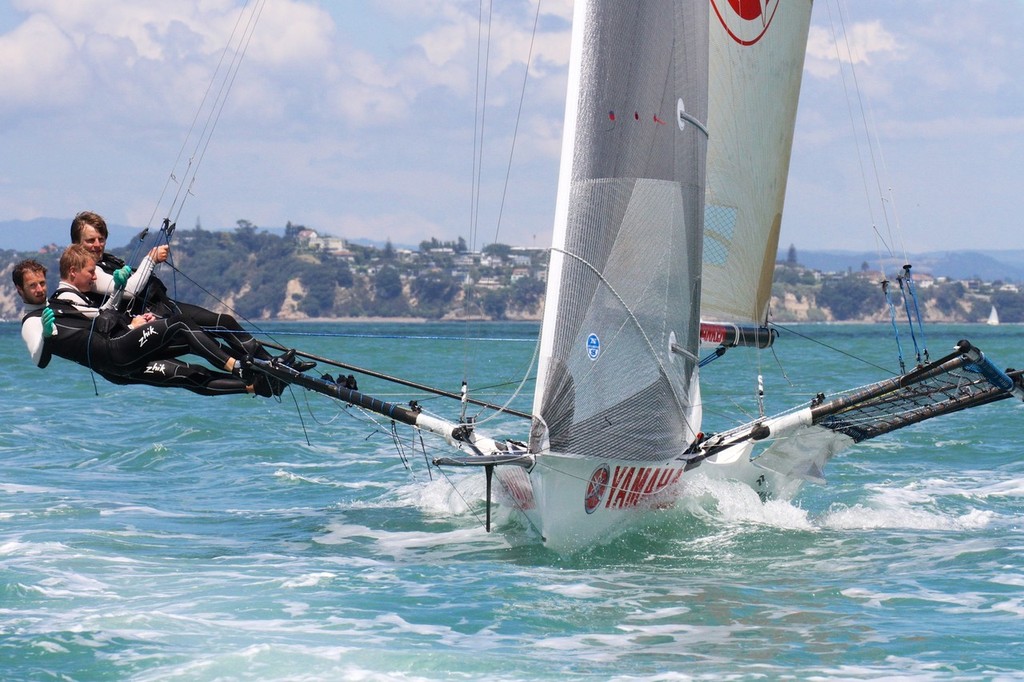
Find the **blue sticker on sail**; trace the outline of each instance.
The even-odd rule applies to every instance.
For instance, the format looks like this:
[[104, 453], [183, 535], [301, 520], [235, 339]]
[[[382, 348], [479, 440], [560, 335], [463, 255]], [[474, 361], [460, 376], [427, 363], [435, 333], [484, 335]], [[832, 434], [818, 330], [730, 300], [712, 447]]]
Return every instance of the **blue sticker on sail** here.
[[587, 353], [591, 360], [596, 360], [600, 352], [600, 342], [599, 337], [595, 334], [590, 334], [587, 339], [586, 346], [587, 344]]

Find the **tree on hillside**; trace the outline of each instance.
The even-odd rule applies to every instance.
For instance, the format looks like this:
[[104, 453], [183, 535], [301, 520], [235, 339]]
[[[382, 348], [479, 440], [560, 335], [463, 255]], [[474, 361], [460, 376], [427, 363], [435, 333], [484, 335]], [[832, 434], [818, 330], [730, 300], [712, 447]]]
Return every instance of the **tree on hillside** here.
[[488, 289], [483, 294], [481, 303], [483, 312], [493, 320], [500, 320], [504, 319], [508, 304], [508, 295], [505, 289]]
[[421, 316], [432, 318], [438, 318], [444, 315], [448, 304], [452, 301], [459, 290], [459, 282], [445, 271], [437, 270], [422, 273], [413, 280], [411, 287], [412, 294], [417, 298], [416, 309]]
[[961, 282], [948, 282], [933, 288], [933, 299], [938, 310], [947, 315], [952, 315], [961, 311], [961, 302], [965, 299], [966, 289]]
[[513, 282], [510, 288], [508, 299], [508, 304], [512, 309], [526, 312], [534, 310], [545, 295], [546, 283], [532, 277], [522, 277]]
[[482, 250], [483, 254], [499, 257], [503, 259], [507, 258], [511, 250], [511, 246], [506, 244], [498, 243], [492, 243], [485, 246]]
[[1024, 322], [1024, 294], [1005, 291], [996, 291], [992, 297], [992, 303], [997, 309], [1001, 321], [1005, 322], [1016, 323]]
[[403, 294], [402, 282], [398, 270], [390, 265], [385, 265], [376, 274], [374, 281], [374, 286], [376, 313], [385, 316], [403, 316], [408, 314], [408, 303]]
[[826, 282], [817, 297], [818, 306], [831, 310], [834, 318], [838, 320], [848, 320], [857, 319], [874, 313], [884, 306], [884, 299], [878, 286], [870, 281], [860, 277], [847, 276], [842, 278]]

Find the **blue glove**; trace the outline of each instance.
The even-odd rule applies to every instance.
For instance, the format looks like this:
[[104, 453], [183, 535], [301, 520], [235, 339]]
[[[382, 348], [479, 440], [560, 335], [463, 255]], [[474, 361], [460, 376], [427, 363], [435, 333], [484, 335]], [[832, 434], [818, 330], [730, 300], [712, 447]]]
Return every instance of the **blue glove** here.
[[123, 289], [132, 273], [131, 266], [126, 265], [114, 271], [112, 276], [117, 289]]
[[56, 334], [55, 321], [55, 316], [54, 312], [51, 308], [47, 307], [43, 309], [41, 314], [43, 333], [44, 338], [52, 336]]

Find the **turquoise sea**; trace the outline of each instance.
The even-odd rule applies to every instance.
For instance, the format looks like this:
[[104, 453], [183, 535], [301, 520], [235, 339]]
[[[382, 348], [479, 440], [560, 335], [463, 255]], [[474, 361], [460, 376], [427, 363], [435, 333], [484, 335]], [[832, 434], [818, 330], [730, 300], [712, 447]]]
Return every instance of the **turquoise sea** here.
[[[516, 519], [499, 512], [496, 533], [482, 528], [484, 485], [479, 473], [429, 470], [417, 442], [399, 451], [390, 435], [327, 400], [297, 391], [279, 402], [245, 397], [205, 398], [174, 390], [94, 384], [87, 370], [58, 359], [45, 371], [30, 365], [15, 323], [0, 324], [0, 678], [7, 680], [620, 680], [839, 679], [981, 680], [1024, 679], [1024, 406], [1007, 401], [904, 430], [857, 447], [829, 463], [827, 487], [807, 487], [793, 503], [762, 502], [746, 488], [695, 481], [686, 504], [657, 513], [645, 528], [578, 556], [560, 557], [542, 548]], [[268, 325], [277, 342], [455, 391], [466, 374], [473, 394], [495, 401], [512, 394], [530, 365], [537, 328], [531, 324], [364, 324]], [[782, 333], [775, 352], [731, 351], [704, 371], [706, 426], [711, 431], [756, 413], [754, 375], [764, 372], [768, 409], [777, 411], [818, 393], [867, 383], [897, 365], [889, 328], [879, 326], [801, 326]], [[1013, 327], [930, 327], [925, 330], [933, 358], [944, 354], [964, 335], [1002, 365], [1024, 365], [1024, 329]], [[359, 387], [401, 401], [410, 393], [364, 377]], [[455, 417], [459, 404], [433, 398], [425, 408]], [[525, 436], [525, 425], [508, 418], [488, 427]], [[529, 410], [529, 382], [514, 404]]]

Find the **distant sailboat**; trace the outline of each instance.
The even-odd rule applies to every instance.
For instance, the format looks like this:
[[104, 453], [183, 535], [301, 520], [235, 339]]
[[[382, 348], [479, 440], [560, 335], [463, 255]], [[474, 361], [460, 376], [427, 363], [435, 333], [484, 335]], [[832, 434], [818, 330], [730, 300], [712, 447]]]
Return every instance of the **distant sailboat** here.
[[991, 326], [998, 326], [1000, 323], [999, 316], [996, 308], [993, 304], [988, 317], [986, 323]]

